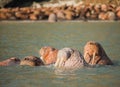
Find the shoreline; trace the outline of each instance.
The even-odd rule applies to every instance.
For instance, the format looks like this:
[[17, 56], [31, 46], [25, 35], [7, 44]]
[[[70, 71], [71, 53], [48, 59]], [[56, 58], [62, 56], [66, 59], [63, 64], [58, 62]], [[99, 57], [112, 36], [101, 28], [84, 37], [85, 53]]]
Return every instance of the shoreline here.
[[78, 3], [78, 4], [74, 6], [75, 5], [64, 5], [58, 6], [60, 5], [54, 5], [56, 6], [48, 4], [48, 6], [38, 7], [25, 7], [19, 8], [21, 7], [11, 8], [0, 8], [0, 21], [4, 21], [4, 20], [8, 21], [8, 20], [12, 21], [16, 20], [14, 21], [38, 21], [47, 22], [45, 21], [52, 22], [56, 22], [63, 21], [61, 22], [68, 21], [87, 22], [91, 21], [89, 22], [98, 21], [120, 21], [120, 6], [116, 6], [112, 4], [106, 5], [108, 4], [93, 4], [89, 3], [89, 4]]
[[80, 22], [88, 23], [86, 22], [92, 23], [96, 23], [101, 22], [105, 23], [103, 22], [111, 22], [109, 23], [114, 22], [120, 22], [120, 20], [115, 21], [113, 20], [86, 20], [88, 21], [80, 20], [67, 20], [54, 22], [50, 22], [47, 20], [36, 20], [38, 21], [34, 20], [36, 21], [32, 20], [4, 20], [0, 21], [0, 23], [12, 23], [10, 22], [15, 23], [32, 23], [32, 22], [36, 23], [34, 22], [39, 23], [60, 23], [64, 22], [62, 23], [67, 22], [73, 22], [80, 23], [78, 22], [82, 23]]

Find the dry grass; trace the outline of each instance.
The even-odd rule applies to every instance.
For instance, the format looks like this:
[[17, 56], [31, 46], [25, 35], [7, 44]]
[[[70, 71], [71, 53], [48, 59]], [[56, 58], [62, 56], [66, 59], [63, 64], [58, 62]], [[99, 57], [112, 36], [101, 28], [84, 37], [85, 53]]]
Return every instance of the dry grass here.
[[[92, 3], [96, 4], [100, 3], [105, 4], [111, 4], [120, 5], [120, 0], [74, 0], [75, 2], [84, 1], [86, 3], [84, 4]], [[49, 0], [52, 2], [65, 1], [71, 1], [69, 0]]]
[[120, 5], [120, 0], [83, 0], [86, 4], [90, 3], [99, 4], [97, 3], [107, 4], [111, 4]]

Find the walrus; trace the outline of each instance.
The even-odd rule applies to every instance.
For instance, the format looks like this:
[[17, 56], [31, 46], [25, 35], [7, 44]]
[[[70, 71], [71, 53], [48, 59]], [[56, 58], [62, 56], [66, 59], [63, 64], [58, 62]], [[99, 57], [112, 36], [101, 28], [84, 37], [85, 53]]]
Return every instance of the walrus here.
[[74, 69], [79, 68], [85, 65], [85, 62], [83, 57], [81, 53], [77, 50], [70, 48], [64, 48], [60, 50], [59, 49], [57, 56], [57, 60], [55, 64], [55, 68], [66, 69]]
[[102, 44], [100, 44], [97, 42], [93, 41], [89, 41], [89, 43], [88, 41], [84, 47], [84, 58], [85, 60], [88, 65], [97, 65], [95, 64], [102, 65], [112, 65], [113, 64], [109, 57], [108, 57], [106, 53], [101, 45]]
[[50, 46], [46, 46], [42, 47], [39, 51], [39, 53], [41, 57], [40, 57], [43, 61], [45, 65], [54, 64], [56, 62], [58, 50], [57, 49]]
[[35, 66], [39, 66], [44, 65], [41, 59], [35, 56], [27, 56], [25, 57], [21, 60], [20, 65], [24, 65]]
[[55, 13], [51, 13], [48, 18], [48, 22], [57, 22], [57, 15]]
[[50, 46], [45, 46], [43, 47], [39, 50], [40, 59], [41, 58], [42, 59], [45, 65], [54, 64], [56, 62], [58, 50], [57, 49]]
[[0, 66], [8, 66], [19, 65], [20, 61], [20, 59], [16, 57], [12, 57], [10, 58], [0, 62]]

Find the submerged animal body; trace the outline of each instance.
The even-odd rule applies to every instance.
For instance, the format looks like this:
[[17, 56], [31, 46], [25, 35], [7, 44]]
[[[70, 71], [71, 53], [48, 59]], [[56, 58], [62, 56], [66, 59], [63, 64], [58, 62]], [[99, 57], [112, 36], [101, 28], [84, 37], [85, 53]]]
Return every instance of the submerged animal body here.
[[9, 66], [18, 65], [20, 63], [20, 59], [16, 57], [12, 57], [10, 58], [0, 62], [0, 66]]
[[44, 65], [41, 59], [35, 56], [27, 56], [25, 57], [21, 60], [20, 65], [24, 65], [35, 66], [39, 66]]

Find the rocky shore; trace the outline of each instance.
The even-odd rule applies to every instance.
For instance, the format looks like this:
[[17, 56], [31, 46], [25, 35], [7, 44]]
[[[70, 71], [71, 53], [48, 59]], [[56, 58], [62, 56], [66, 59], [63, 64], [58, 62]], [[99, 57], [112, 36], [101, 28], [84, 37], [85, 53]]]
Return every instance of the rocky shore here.
[[78, 3], [73, 5], [70, 4], [70, 5], [63, 4], [65, 5], [58, 5], [56, 4], [40, 6], [41, 5], [37, 6], [36, 5], [32, 7], [26, 7], [18, 8], [20, 7], [12, 8], [1, 8], [0, 11], [0, 21], [5, 20], [31, 20], [38, 21], [36, 20], [42, 21], [46, 20], [50, 22], [65, 21], [74, 20], [78, 21], [85, 20], [83, 21], [96, 20], [102, 20], [102, 21], [106, 20], [110, 21], [113, 20], [117, 21], [120, 20], [120, 6], [118, 6], [111, 4], [88, 4]]

